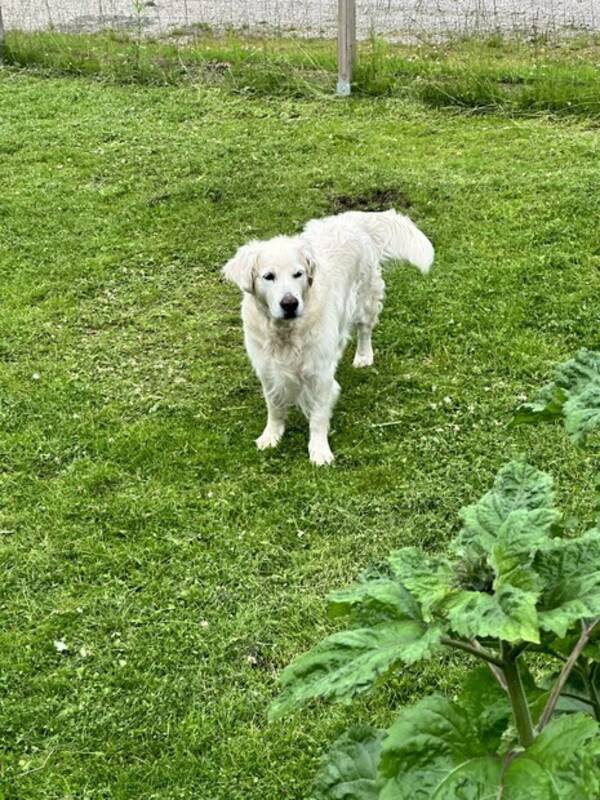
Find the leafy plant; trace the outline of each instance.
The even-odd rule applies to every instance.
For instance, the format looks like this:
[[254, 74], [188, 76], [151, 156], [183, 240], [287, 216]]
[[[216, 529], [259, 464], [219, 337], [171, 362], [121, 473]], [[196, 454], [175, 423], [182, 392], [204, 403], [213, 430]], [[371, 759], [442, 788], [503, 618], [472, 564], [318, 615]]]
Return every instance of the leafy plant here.
[[135, 68], [137, 73], [140, 73], [142, 44], [144, 27], [146, 21], [143, 15], [144, 9], [155, 7], [155, 0], [132, 0], [132, 4], [135, 17], [135, 31], [136, 33], [134, 41], [135, 55]]
[[532, 403], [522, 405], [515, 414], [515, 423], [531, 423], [563, 417], [566, 430], [575, 444], [583, 444], [590, 433], [600, 426], [600, 352], [581, 349], [574, 358], [556, 367], [553, 381], [544, 387]]
[[[462, 650], [485, 664], [470, 671], [460, 695], [452, 701], [435, 694], [402, 711], [388, 731], [358, 727], [343, 735], [324, 759], [314, 787], [314, 800], [567, 800], [600, 798], [600, 524], [577, 537], [569, 537], [555, 504], [551, 477], [522, 461], [512, 461], [500, 471], [490, 492], [461, 511], [462, 529], [445, 556], [432, 556], [413, 546], [393, 552], [383, 567], [365, 573], [353, 587], [329, 595], [329, 617], [346, 619], [351, 627], [330, 636], [282, 672], [280, 693], [269, 714], [274, 719], [314, 699], [327, 699], [348, 702], [396, 670], [451, 649]], [[514, 422], [534, 422], [561, 417], [573, 442], [580, 445], [600, 423], [600, 354], [583, 349], [571, 360], [556, 368], [554, 381], [542, 389], [537, 400], [518, 409]], [[540, 673], [540, 661], [559, 665], [552, 670]]]
[[[470, 672], [461, 695], [453, 701], [433, 695], [402, 711], [387, 732], [360, 727], [339, 739], [322, 765], [315, 788], [315, 798], [399, 800], [502, 798], [513, 800], [537, 798], [595, 798], [600, 792], [600, 713], [596, 633], [600, 628], [600, 527], [596, 527], [575, 538], [566, 538], [555, 503], [551, 477], [522, 461], [512, 461], [499, 472], [492, 489], [476, 503], [461, 510], [462, 528], [446, 556], [431, 556], [411, 546], [392, 553], [384, 567], [363, 576], [353, 587], [329, 595], [329, 615], [349, 621], [349, 629], [332, 634], [282, 672], [280, 694], [270, 709], [274, 719], [316, 698], [349, 702], [395, 670], [453, 649], [465, 651], [487, 667]], [[527, 661], [542, 654], [559, 664], [559, 669], [534, 681]]]

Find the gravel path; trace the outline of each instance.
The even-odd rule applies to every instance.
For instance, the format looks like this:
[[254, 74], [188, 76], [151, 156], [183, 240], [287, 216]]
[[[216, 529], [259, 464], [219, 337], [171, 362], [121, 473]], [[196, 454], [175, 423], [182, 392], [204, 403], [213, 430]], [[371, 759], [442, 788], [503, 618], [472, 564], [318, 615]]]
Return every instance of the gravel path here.
[[[357, 0], [359, 36], [365, 37], [372, 28], [379, 34], [400, 38], [410, 38], [423, 33], [438, 36], [451, 32], [470, 33], [500, 30], [523, 30], [529, 32], [553, 32], [565, 29], [600, 29], [600, 0]], [[254, 31], [278, 31], [317, 35], [334, 35], [336, 27], [336, 0], [309, 0], [303, 3], [287, 0], [155, 0], [150, 0], [141, 13], [144, 27], [148, 33], [159, 33], [187, 25], [202, 24], [217, 28], [229, 27]], [[131, 28], [136, 26], [135, 0], [0, 0], [6, 27], [30, 30], [45, 29], [51, 26], [61, 30], [96, 30], [103, 27]]]

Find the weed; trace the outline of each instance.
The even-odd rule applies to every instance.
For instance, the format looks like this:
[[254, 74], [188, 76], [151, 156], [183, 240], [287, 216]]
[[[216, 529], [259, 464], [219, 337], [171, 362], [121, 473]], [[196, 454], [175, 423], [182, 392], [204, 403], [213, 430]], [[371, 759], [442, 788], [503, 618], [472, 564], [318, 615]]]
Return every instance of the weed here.
[[[597, 66], [599, 47], [598, 38], [590, 35], [561, 41], [507, 39], [497, 36], [487, 39], [452, 40], [443, 44], [395, 45], [373, 37], [360, 45], [354, 88], [358, 96], [396, 96], [413, 98], [435, 107], [454, 107], [482, 112], [503, 111], [512, 114], [527, 114], [542, 111], [587, 117], [600, 115], [600, 71]], [[221, 86], [241, 95], [308, 97], [324, 92], [332, 93], [335, 83], [335, 47], [331, 41], [254, 38], [232, 33], [219, 36], [203, 29], [190, 28], [186, 36], [155, 41], [142, 37], [144, 2], [136, 0], [136, 29], [134, 33], [62, 34], [55, 32], [29, 34], [10, 31], [7, 35], [5, 61], [16, 66], [95, 76], [122, 83], [177, 84], [200, 81]]]

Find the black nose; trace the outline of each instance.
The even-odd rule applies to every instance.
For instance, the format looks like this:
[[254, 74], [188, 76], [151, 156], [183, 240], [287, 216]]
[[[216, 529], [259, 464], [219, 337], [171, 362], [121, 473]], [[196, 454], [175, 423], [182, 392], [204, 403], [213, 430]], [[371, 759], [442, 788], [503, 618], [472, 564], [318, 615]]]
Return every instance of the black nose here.
[[281, 307], [284, 312], [285, 317], [294, 317], [300, 302], [292, 294], [288, 293], [283, 296], [280, 302]]

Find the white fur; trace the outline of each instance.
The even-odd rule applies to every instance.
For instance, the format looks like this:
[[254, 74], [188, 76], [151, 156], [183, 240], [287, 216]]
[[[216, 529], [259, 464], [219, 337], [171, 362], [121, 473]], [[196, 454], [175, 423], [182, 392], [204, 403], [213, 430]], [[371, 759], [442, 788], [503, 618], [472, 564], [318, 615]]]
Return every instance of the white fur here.
[[[340, 388], [335, 379], [337, 366], [353, 329], [357, 329], [357, 348], [353, 363], [356, 368], [373, 364], [371, 335], [382, 307], [384, 288], [380, 265], [389, 260], [407, 260], [426, 274], [433, 263], [434, 251], [428, 239], [408, 218], [391, 210], [384, 212], [350, 212], [309, 222], [300, 236], [288, 237], [280, 236], [265, 242], [254, 241], [242, 247], [223, 269], [225, 278], [234, 282], [243, 290], [242, 313], [246, 349], [263, 388], [268, 414], [266, 427], [256, 442], [259, 449], [277, 446], [283, 434], [289, 406], [298, 405], [308, 419], [310, 428], [309, 451], [311, 461], [318, 465], [331, 463], [334, 457], [328, 442], [329, 422]], [[293, 311], [295, 317], [286, 318]]]

